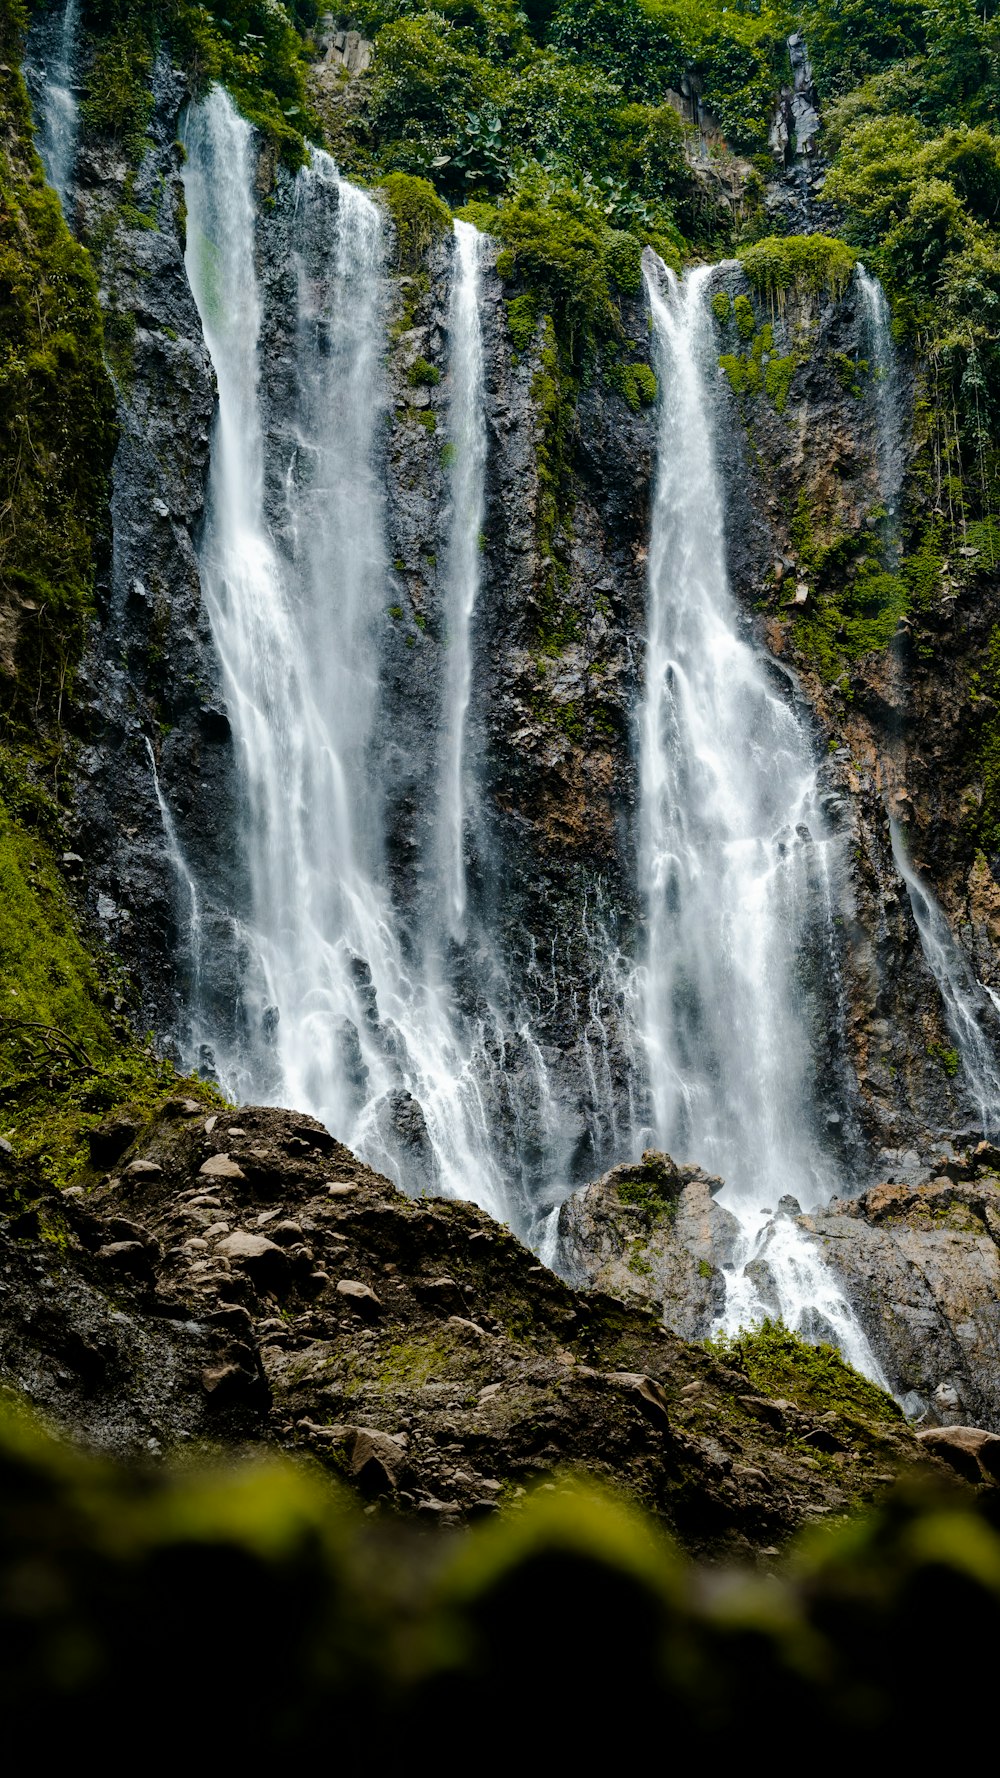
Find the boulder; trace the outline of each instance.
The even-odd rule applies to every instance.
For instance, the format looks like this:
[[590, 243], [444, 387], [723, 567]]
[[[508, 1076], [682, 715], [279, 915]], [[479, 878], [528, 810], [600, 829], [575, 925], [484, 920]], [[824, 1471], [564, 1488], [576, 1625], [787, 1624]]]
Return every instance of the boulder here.
[[277, 1289], [287, 1281], [289, 1269], [287, 1256], [281, 1248], [263, 1236], [238, 1229], [218, 1242], [217, 1251], [233, 1264], [241, 1266], [256, 1283], [260, 1283], [266, 1289]]
[[955, 1427], [973, 1423], [1000, 1434], [1000, 1190], [993, 1180], [960, 1181], [943, 1175], [921, 1184], [882, 1183], [853, 1200], [835, 1199], [824, 1211], [802, 1218], [802, 1226], [818, 1238], [827, 1264], [843, 1288], [894, 1391], [931, 1424]]
[[201, 1166], [199, 1170], [200, 1175], [206, 1177], [232, 1180], [236, 1181], [244, 1179], [245, 1175], [236, 1161], [226, 1153], [219, 1153], [210, 1157]]
[[665, 1324], [688, 1339], [704, 1338], [725, 1305], [725, 1283], [721, 1268], [731, 1262], [740, 1233], [735, 1218], [715, 1201], [724, 1181], [695, 1166], [679, 1166], [663, 1153], [647, 1151], [639, 1163], [619, 1166], [563, 1202], [558, 1217], [558, 1251], [560, 1265], [575, 1283], [594, 1286], [619, 1296], [639, 1296], [658, 1305]]
[[397, 1486], [406, 1461], [405, 1445], [396, 1437], [373, 1429], [357, 1428], [347, 1438], [348, 1472], [365, 1496], [372, 1497], [393, 1492]]
[[948, 1426], [922, 1430], [917, 1435], [923, 1445], [945, 1461], [968, 1481], [1000, 1483], [1000, 1437], [984, 1429], [966, 1426]]
[[368, 1286], [358, 1280], [342, 1279], [337, 1282], [336, 1290], [364, 1319], [375, 1319], [382, 1314], [382, 1304], [375, 1292]]

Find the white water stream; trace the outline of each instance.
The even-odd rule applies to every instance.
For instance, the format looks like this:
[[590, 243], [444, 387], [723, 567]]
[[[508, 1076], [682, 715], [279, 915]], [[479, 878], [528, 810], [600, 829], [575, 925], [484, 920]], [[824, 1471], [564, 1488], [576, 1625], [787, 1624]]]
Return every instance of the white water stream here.
[[[355, 1149], [399, 1179], [407, 1145], [435, 1190], [476, 1199], [499, 1216], [507, 1208], [485, 1114], [483, 1033], [462, 1026], [439, 968], [407, 953], [386, 884], [382, 788], [371, 768], [370, 746], [379, 715], [379, 647], [374, 627], [385, 622], [386, 585], [381, 494], [374, 459], [385, 398], [380, 379], [385, 332], [382, 217], [372, 201], [340, 178], [328, 157], [317, 151], [299, 176], [294, 234], [299, 276], [297, 448], [285, 482], [291, 559], [279, 555], [264, 520], [259, 348], [262, 312], [254, 261], [255, 221], [252, 132], [219, 88], [190, 114], [187, 130], [188, 270], [219, 384], [219, 409], [202, 564], [206, 600], [223, 669], [247, 801], [245, 839], [253, 902], [247, 924], [259, 978], [247, 1057], [220, 1058], [226, 1085], [311, 1109]], [[474, 543], [452, 537], [454, 620], [464, 634], [452, 672], [458, 704], [469, 701], [468, 631], [474, 599], [482, 476], [472, 447], [460, 477], [456, 458], [456, 526], [473, 530]], [[462, 826], [464, 718], [453, 718], [442, 789], [452, 823]], [[455, 404], [463, 414], [475, 397], [476, 351], [464, 340], [456, 350]], [[271, 1041], [274, 1078], [261, 1079], [259, 1031]], [[459, 320], [476, 312], [460, 275], [455, 301]], [[476, 253], [460, 242], [460, 266], [474, 279]], [[453, 845], [446, 878], [454, 914], [457, 876]]]
[[441, 858], [440, 891], [449, 935], [458, 942], [464, 937], [467, 899], [466, 868], [466, 820], [469, 796], [465, 756], [466, 730], [472, 683], [472, 625], [480, 581], [481, 543], [485, 503], [486, 437], [483, 344], [480, 322], [480, 269], [484, 238], [469, 222], [455, 221], [455, 269], [451, 287], [449, 325], [451, 356], [448, 422], [452, 511], [446, 569], [447, 668], [442, 712], [439, 835]]
[[49, 182], [54, 188], [65, 211], [75, 165], [79, 133], [79, 107], [75, 86], [82, 0], [67, 0], [62, 17], [54, 35], [55, 53], [48, 59], [42, 91], [41, 115], [36, 144]]
[[902, 397], [899, 360], [892, 333], [890, 308], [880, 280], [872, 277], [859, 261], [856, 273], [862, 304], [876, 422], [877, 464], [881, 493], [886, 512], [884, 531], [888, 567], [896, 566], [899, 555], [900, 499], [906, 462], [905, 407]]
[[826, 1272], [819, 1252], [788, 1218], [771, 1219], [785, 1193], [809, 1208], [836, 1190], [837, 1174], [818, 1108], [825, 1084], [817, 1078], [812, 1020], [825, 1017], [823, 975], [840, 851], [822, 816], [813, 747], [791, 685], [743, 635], [725, 564], [723, 507], [713, 434], [713, 399], [706, 375], [716, 356], [706, 302], [709, 267], [690, 272], [682, 285], [647, 251], [646, 276], [655, 330], [662, 397], [660, 449], [649, 560], [646, 683], [641, 719], [641, 874], [647, 899], [648, 937], [643, 1011], [657, 1145], [722, 1175], [728, 1183], [720, 1201], [735, 1214], [743, 1232], [743, 1249], [728, 1278], [727, 1329], [761, 1318], [769, 1306], [745, 1268], [755, 1257], [765, 1259], [786, 1324], [814, 1332], [819, 1314], [849, 1360], [872, 1376], [878, 1369], [852, 1312]]
[[971, 1098], [976, 1106], [983, 1134], [995, 1138], [1000, 1132], [1000, 1005], [991, 991], [978, 982], [942, 911], [926, 884], [922, 882], [909, 858], [898, 823], [889, 820], [893, 857], [906, 888], [924, 956], [935, 978]]

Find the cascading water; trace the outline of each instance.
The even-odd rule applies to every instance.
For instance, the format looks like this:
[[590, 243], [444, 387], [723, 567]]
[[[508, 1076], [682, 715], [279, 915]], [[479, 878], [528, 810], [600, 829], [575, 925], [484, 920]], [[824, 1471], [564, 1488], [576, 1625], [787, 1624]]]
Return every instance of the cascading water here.
[[[849, 1307], [826, 1274], [820, 1256], [789, 1218], [771, 1219], [781, 1196], [826, 1201], [838, 1177], [819, 1119], [812, 1021], [822, 1019], [826, 942], [839, 859], [837, 843], [823, 819], [811, 744], [790, 684], [742, 637], [725, 565], [722, 504], [712, 432], [712, 400], [702, 370], [714, 357], [705, 301], [709, 267], [690, 272], [682, 285], [647, 251], [645, 270], [657, 342], [663, 402], [649, 566], [646, 683], [641, 719], [641, 873], [647, 899], [648, 935], [643, 1011], [655, 1140], [675, 1156], [698, 1161], [727, 1178], [724, 1201], [744, 1230], [744, 1249], [730, 1277], [725, 1324], [732, 1329], [777, 1306], [789, 1326], [832, 1334], [850, 1360], [874, 1376], [878, 1369]], [[745, 1268], [754, 1257], [764, 1259], [778, 1303], [766, 1304]]]
[[940, 907], [911, 864], [898, 823], [890, 819], [893, 859], [906, 888], [924, 956], [938, 985], [949, 1027], [953, 1036], [971, 1098], [976, 1106], [983, 1133], [994, 1138], [1000, 1131], [1000, 1007], [991, 991], [978, 982], [962, 949], [953, 936]]
[[75, 90], [75, 85], [82, 0], [67, 0], [61, 20], [54, 28], [53, 51], [47, 58], [44, 79], [41, 87], [40, 122], [36, 142], [49, 183], [53, 186], [65, 211], [75, 165], [79, 132], [79, 106]]
[[467, 789], [465, 767], [466, 729], [472, 682], [472, 621], [479, 589], [486, 457], [483, 344], [480, 320], [480, 268], [484, 238], [469, 222], [455, 221], [455, 269], [451, 285], [449, 335], [451, 345], [449, 423], [451, 519], [446, 575], [447, 669], [441, 749], [439, 832], [443, 904], [450, 937], [460, 941], [464, 934], [466, 911], [466, 837]]
[[886, 513], [884, 531], [887, 556], [891, 567], [898, 558], [899, 506], [906, 460], [905, 426], [899, 360], [892, 334], [890, 308], [882, 285], [859, 263], [855, 271], [862, 301], [876, 420], [877, 464], [881, 494]]
[[253, 899], [245, 924], [257, 961], [257, 987], [249, 976], [250, 1034], [243, 1055], [220, 1059], [228, 1085], [312, 1109], [365, 1157], [400, 1177], [400, 1152], [412, 1149], [411, 1183], [423, 1163], [427, 1184], [454, 1195], [474, 1195], [497, 1214], [503, 1210], [502, 1186], [490, 1154], [485, 1108], [470, 1046], [453, 1022], [446, 992], [404, 952], [401, 930], [385, 886], [381, 787], [371, 768], [370, 744], [378, 712], [378, 648], [373, 631], [385, 602], [381, 498], [373, 464], [382, 405], [380, 362], [384, 336], [383, 225], [375, 204], [343, 180], [321, 152], [298, 176], [293, 236], [299, 274], [297, 446], [286, 476], [285, 553], [280, 553], [264, 522], [264, 452], [259, 400], [261, 306], [254, 265], [255, 215], [252, 131], [219, 88], [190, 114], [187, 131], [188, 271], [219, 382], [219, 407], [202, 562], [205, 597], [222, 666], [246, 795], [246, 852]]

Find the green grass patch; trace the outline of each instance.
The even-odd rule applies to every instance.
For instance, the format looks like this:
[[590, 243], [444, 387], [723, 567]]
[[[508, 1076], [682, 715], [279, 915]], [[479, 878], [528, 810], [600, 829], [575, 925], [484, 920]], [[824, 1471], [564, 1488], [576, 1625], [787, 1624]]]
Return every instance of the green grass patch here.
[[812, 1345], [788, 1329], [780, 1320], [765, 1320], [759, 1327], [706, 1341], [707, 1349], [727, 1366], [742, 1372], [754, 1391], [772, 1398], [788, 1399], [804, 1410], [820, 1413], [832, 1410], [858, 1419], [888, 1423], [902, 1421], [902, 1412], [892, 1398], [847, 1364], [833, 1346], [826, 1344]]

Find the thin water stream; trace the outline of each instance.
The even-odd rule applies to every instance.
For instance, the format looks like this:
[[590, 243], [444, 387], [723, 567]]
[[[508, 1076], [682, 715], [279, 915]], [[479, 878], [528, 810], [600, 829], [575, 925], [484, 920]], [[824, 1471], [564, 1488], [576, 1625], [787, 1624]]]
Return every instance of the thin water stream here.
[[[891, 853], [906, 890], [925, 959], [936, 981], [968, 1091], [984, 1133], [994, 1137], [1000, 1130], [1000, 1008], [992, 991], [979, 982], [932, 891], [912, 864], [900, 824], [889, 812]], [[886, 515], [883, 531], [888, 566], [899, 563], [901, 522], [900, 499], [906, 462], [906, 412], [899, 359], [892, 333], [891, 312], [882, 284], [858, 264], [857, 273], [874, 381], [879, 483]], [[884, 769], [890, 788], [890, 812], [893, 794], [905, 781], [905, 755], [901, 731], [891, 738]], [[905, 684], [899, 652], [890, 652], [890, 672], [895, 678], [899, 703], [905, 700]]]
[[41, 93], [42, 101], [36, 142], [48, 181], [54, 188], [65, 212], [76, 161], [79, 133], [79, 104], [75, 88], [81, 19], [81, 0], [66, 0], [61, 19], [52, 29], [53, 52], [47, 59]]

